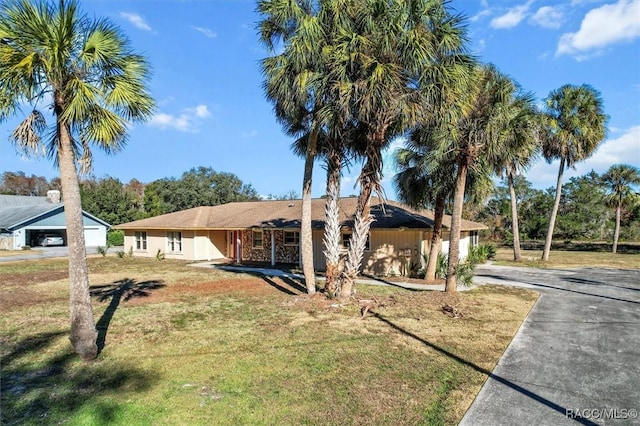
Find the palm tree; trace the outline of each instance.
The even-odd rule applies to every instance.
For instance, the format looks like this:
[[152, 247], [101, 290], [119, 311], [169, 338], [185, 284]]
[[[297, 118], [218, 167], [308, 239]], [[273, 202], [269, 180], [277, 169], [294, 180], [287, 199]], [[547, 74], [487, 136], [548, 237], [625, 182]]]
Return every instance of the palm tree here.
[[259, 24], [260, 38], [274, 55], [262, 60], [262, 69], [265, 79], [263, 85], [267, 97], [274, 105], [276, 117], [285, 127], [287, 133], [293, 136], [309, 135], [306, 147], [303, 179], [300, 245], [303, 270], [308, 294], [315, 294], [315, 273], [313, 263], [313, 251], [311, 221], [311, 194], [313, 165], [317, 154], [317, 140], [322, 127], [318, 115], [321, 104], [321, 93], [320, 80], [323, 56], [321, 54], [326, 39], [319, 17], [320, 6], [311, 1], [294, 2], [287, 0], [263, 0], [258, 3], [258, 12], [265, 17]]
[[[89, 284], [77, 165], [83, 173], [91, 168], [91, 143], [111, 154], [123, 148], [125, 141], [128, 122], [144, 120], [152, 114], [154, 103], [145, 86], [150, 70], [144, 57], [130, 52], [128, 39], [107, 19], [91, 19], [79, 13], [77, 1], [45, 2], [32, 3], [28, 0], [17, 0], [1, 3], [0, 17], [0, 120], [16, 113], [16, 106], [25, 101], [35, 108], [13, 132], [12, 139], [17, 148], [27, 153], [40, 153], [43, 149], [59, 168], [64, 202], [69, 251], [70, 306], [71, 312], [71, 344], [83, 360], [90, 360], [97, 356], [97, 334], [90, 301]], [[50, 132], [44, 116], [36, 107], [45, 105], [50, 107], [55, 117], [55, 124]], [[48, 140], [41, 139], [44, 132]]]
[[504, 117], [502, 136], [504, 144], [495, 164], [497, 174], [506, 178], [509, 191], [511, 208], [513, 239], [514, 261], [521, 261], [521, 253], [519, 236], [519, 226], [517, 206], [517, 198], [514, 183], [514, 179], [519, 172], [528, 168], [540, 151], [540, 144], [538, 136], [538, 113], [534, 103], [535, 99], [531, 93], [524, 93], [519, 90], [506, 104], [503, 111]]
[[606, 136], [607, 132], [606, 123], [608, 118], [603, 111], [603, 101], [598, 91], [588, 85], [575, 86], [571, 85], [565, 85], [560, 88], [551, 92], [545, 101], [546, 111], [544, 115], [545, 127], [545, 134], [542, 148], [545, 159], [549, 162], [555, 159], [560, 159], [556, 188], [555, 202], [552, 209], [542, 257], [542, 261], [548, 261], [556, 218], [562, 194], [562, 181], [564, 169], [574, 167], [575, 163], [589, 158], [595, 151]]
[[455, 176], [454, 163], [450, 161], [441, 161], [434, 163], [431, 159], [430, 153], [434, 148], [434, 132], [427, 128], [420, 127], [412, 131], [410, 136], [405, 145], [406, 147], [396, 151], [394, 160], [399, 171], [393, 178], [394, 185], [400, 201], [414, 208], [432, 208], [434, 212], [434, 219], [427, 265], [426, 264], [425, 281], [435, 281], [436, 275], [437, 260], [441, 247], [442, 224], [446, 202], [452, 195], [453, 176]]
[[446, 161], [452, 154], [455, 159], [456, 174], [453, 201], [448, 258], [449, 260], [445, 288], [447, 292], [456, 292], [456, 272], [459, 260], [459, 246], [462, 215], [467, 179], [470, 169], [480, 174], [485, 174], [490, 165], [494, 164], [503, 147], [501, 135], [503, 122], [502, 109], [516, 88], [511, 80], [499, 72], [493, 65], [482, 65], [475, 68], [472, 76], [464, 82], [467, 86], [460, 104], [459, 118], [451, 122], [450, 132], [452, 136], [443, 140], [434, 155], [441, 157]]
[[350, 1], [342, 20], [344, 30], [337, 33], [333, 39], [328, 66], [328, 79], [333, 82], [333, 97], [341, 108], [344, 122], [354, 122], [367, 142], [363, 150], [364, 164], [359, 177], [360, 191], [351, 242], [347, 255], [340, 296], [343, 301], [351, 296], [355, 279], [359, 271], [372, 219], [370, 212], [370, 199], [374, 191], [381, 195], [382, 163], [382, 151], [393, 139], [418, 123], [427, 115], [432, 98], [443, 89], [433, 83], [435, 73], [443, 75], [437, 82], [445, 81], [449, 85], [456, 85], [457, 77], [464, 72], [471, 59], [463, 51], [465, 39], [460, 17], [452, 15], [444, 2], [389, 2], [372, 0], [366, 2]]
[[640, 185], [640, 168], [625, 164], [617, 164], [610, 167], [608, 171], [604, 174], [602, 179], [609, 189], [609, 193], [606, 199], [607, 204], [615, 207], [615, 227], [612, 253], [616, 253], [618, 244], [622, 208], [626, 205], [630, 205], [639, 200], [638, 194], [633, 191], [634, 186]]
[[[342, 169], [348, 159], [351, 148], [350, 140], [352, 133], [335, 124], [322, 129], [317, 138], [317, 156], [324, 159], [327, 174], [326, 185], [325, 212], [325, 221], [323, 242], [324, 248], [323, 252], [326, 261], [325, 284], [325, 292], [331, 298], [335, 297], [340, 292], [340, 254], [342, 246], [339, 203], [341, 178]], [[296, 155], [301, 156], [305, 155], [311, 134], [307, 133], [294, 142], [292, 149]]]

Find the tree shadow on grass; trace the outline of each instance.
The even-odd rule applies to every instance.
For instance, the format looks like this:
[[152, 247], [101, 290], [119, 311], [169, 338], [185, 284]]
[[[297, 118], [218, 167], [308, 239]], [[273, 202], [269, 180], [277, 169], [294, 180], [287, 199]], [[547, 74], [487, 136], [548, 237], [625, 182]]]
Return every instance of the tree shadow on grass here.
[[[557, 412], [566, 417], [568, 409], [560, 405], [505, 378], [495, 374], [488, 370], [479, 366], [474, 363], [464, 359], [457, 355], [401, 327], [382, 315], [372, 311], [368, 311], [377, 319], [399, 332], [452, 359], [461, 364], [471, 368], [476, 371], [517, 392]], [[598, 424], [584, 418], [575, 418], [574, 420], [578, 423], [591, 426]]]
[[[0, 387], [2, 412], [2, 424], [48, 424], [75, 423], [79, 421], [73, 418], [82, 410], [82, 419], [93, 424], [109, 424], [122, 414], [125, 409], [124, 401], [118, 402], [117, 395], [123, 391], [136, 392], [149, 388], [155, 379], [129, 362], [107, 363], [101, 362], [83, 363], [70, 348], [58, 349], [52, 347], [59, 339], [63, 339], [69, 333], [65, 330], [53, 332], [46, 332], [28, 336], [15, 344], [2, 359]], [[108, 401], [101, 398], [115, 396]]]
[[122, 300], [127, 301], [133, 298], [144, 297], [148, 297], [151, 290], [159, 289], [166, 286], [162, 281], [154, 280], [139, 282], [130, 278], [125, 278], [109, 284], [92, 286], [90, 292], [91, 296], [96, 298], [100, 302], [104, 302], [110, 298], [109, 304], [101, 317], [96, 324], [96, 328], [98, 332], [97, 342], [98, 354], [104, 349], [108, 328], [114, 314]]

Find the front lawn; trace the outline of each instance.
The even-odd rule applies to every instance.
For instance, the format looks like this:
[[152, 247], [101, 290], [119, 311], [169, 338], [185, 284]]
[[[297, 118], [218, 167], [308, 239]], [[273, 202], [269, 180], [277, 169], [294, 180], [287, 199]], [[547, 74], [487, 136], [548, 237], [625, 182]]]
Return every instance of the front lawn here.
[[[357, 286], [359, 298], [376, 300], [377, 306], [362, 320], [358, 304], [339, 307], [321, 297], [309, 298], [302, 294], [300, 282], [190, 267], [181, 262], [109, 257], [89, 258], [95, 318], [100, 332], [99, 342], [103, 349], [96, 361], [84, 364], [72, 353], [68, 339], [68, 285], [64, 260], [41, 260], [0, 265], [1, 416], [2, 424], [228, 425], [251, 424], [277, 425], [365, 425], [454, 424], [459, 421], [535, 301], [537, 294], [520, 289], [484, 287], [449, 298], [440, 292], [414, 292], [391, 287]], [[453, 306], [461, 316], [453, 318], [442, 312], [445, 304]]]
[[614, 254], [608, 251], [584, 250], [551, 250], [548, 262], [541, 261], [542, 254], [542, 250], [522, 250], [522, 262], [513, 262], [513, 248], [503, 247], [498, 249], [495, 258], [496, 264], [506, 266], [523, 266], [545, 268], [569, 268], [598, 267], [624, 269], [640, 269], [640, 255], [635, 251]]

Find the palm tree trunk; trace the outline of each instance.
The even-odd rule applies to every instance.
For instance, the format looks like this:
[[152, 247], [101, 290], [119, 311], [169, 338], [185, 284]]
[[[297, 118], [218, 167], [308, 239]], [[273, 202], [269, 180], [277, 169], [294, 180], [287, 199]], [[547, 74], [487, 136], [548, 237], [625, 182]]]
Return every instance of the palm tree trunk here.
[[614, 239], [613, 244], [612, 253], [617, 253], [617, 249], [619, 236], [620, 227], [621, 213], [621, 207], [619, 203], [616, 207], [616, 215], [615, 224]]
[[438, 257], [441, 247], [441, 242], [442, 222], [444, 214], [445, 202], [445, 197], [439, 195], [436, 199], [434, 215], [434, 220], [433, 233], [431, 242], [428, 262], [426, 270], [425, 280], [430, 281], [435, 281], [436, 277], [435, 277], [437, 266]]
[[561, 198], [562, 188], [562, 179], [564, 170], [565, 162], [565, 158], [561, 157], [557, 181], [556, 190], [556, 194], [554, 204], [552, 209], [548, 231], [546, 236], [544, 249], [542, 257], [542, 261], [548, 261], [551, 248], [552, 241], [555, 222]]
[[517, 202], [512, 173], [508, 173], [507, 177], [509, 189], [511, 206], [512, 222], [513, 239], [514, 261], [518, 262], [521, 261], [521, 251], [519, 235], [519, 227], [517, 207]]
[[303, 271], [307, 293], [311, 295], [315, 294], [316, 290], [315, 274], [313, 260], [313, 249], [311, 219], [311, 206], [312, 200], [311, 195], [313, 166], [317, 150], [318, 128], [314, 123], [307, 147], [305, 161], [302, 196], [302, 211], [301, 224], [300, 245]]
[[326, 217], [323, 243], [325, 248], [324, 252], [326, 263], [326, 277], [325, 290], [330, 298], [334, 298], [338, 293], [341, 286], [339, 281], [340, 277], [340, 272], [339, 268], [341, 239], [338, 202], [340, 189], [340, 183], [341, 165], [342, 161], [340, 153], [336, 150], [331, 150], [328, 155], [327, 166], [327, 184], [325, 208], [325, 215]]
[[64, 123], [58, 123], [58, 132], [59, 139], [58, 156], [67, 232], [70, 293], [71, 333], [70, 339], [75, 351], [85, 361], [95, 359], [98, 353], [97, 342], [98, 334], [95, 325], [90, 297], [88, 272], [80, 191], [74, 157], [72, 150], [70, 130]]
[[468, 166], [465, 161], [459, 165], [456, 180], [456, 186], [454, 196], [453, 210], [451, 220], [448, 260], [448, 266], [445, 287], [446, 293], [452, 293], [456, 291], [456, 271], [459, 260], [459, 248], [460, 234], [464, 196]]
[[354, 227], [349, 248], [347, 254], [347, 258], [343, 274], [342, 287], [340, 293], [340, 300], [344, 302], [348, 300], [352, 294], [356, 277], [359, 273], [362, 261], [370, 226], [373, 221], [370, 212], [370, 199], [376, 182], [374, 182], [377, 169], [373, 163], [370, 156], [362, 169], [360, 180], [361, 188], [354, 223]]

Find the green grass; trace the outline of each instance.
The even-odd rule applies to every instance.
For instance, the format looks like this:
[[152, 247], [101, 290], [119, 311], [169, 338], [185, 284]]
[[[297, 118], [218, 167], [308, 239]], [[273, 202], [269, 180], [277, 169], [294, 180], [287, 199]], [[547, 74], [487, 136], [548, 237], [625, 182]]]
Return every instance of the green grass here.
[[[113, 424], [118, 425], [275, 425], [457, 424], [537, 297], [526, 290], [485, 287], [450, 298], [439, 292], [410, 292], [394, 288], [358, 286], [358, 294], [364, 298], [375, 296], [384, 304], [363, 320], [356, 304], [336, 308], [321, 298], [281, 292], [261, 279], [247, 275], [188, 267], [180, 262], [145, 259], [119, 259], [110, 256], [90, 259], [94, 314], [105, 345], [96, 362], [83, 363], [73, 354], [68, 341], [68, 293], [64, 261], [39, 261], [0, 265], [0, 309], [1, 384], [2, 423], [10, 425], [62, 424], [71, 425]], [[444, 303], [455, 304], [465, 317], [452, 319], [439, 311]]]

